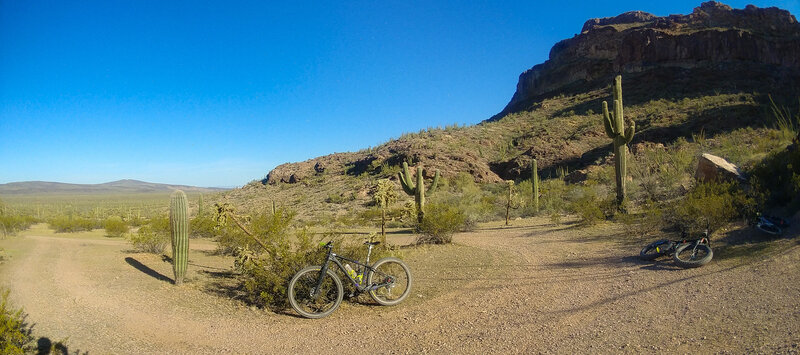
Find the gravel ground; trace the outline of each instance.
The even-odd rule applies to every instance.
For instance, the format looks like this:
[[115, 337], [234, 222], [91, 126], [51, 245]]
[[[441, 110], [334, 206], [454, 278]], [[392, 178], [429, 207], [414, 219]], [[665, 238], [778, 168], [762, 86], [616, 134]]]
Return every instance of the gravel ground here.
[[544, 219], [528, 219], [509, 227], [497, 226], [455, 236], [455, 245], [408, 248], [403, 256], [412, 269], [415, 284], [409, 299], [396, 307], [380, 307], [367, 302], [345, 302], [333, 315], [317, 321], [295, 317], [291, 311], [276, 313], [252, 307], [225, 295], [224, 285], [230, 284], [231, 259], [210, 255], [213, 243], [193, 240], [188, 283], [180, 286], [171, 285], [171, 266], [158, 256], [131, 252], [125, 240], [31, 235], [0, 241], [10, 257], [0, 268], [1, 284], [10, 289], [13, 303], [25, 308], [38, 336], [54, 340], [67, 339], [68, 350], [95, 353], [292, 353], [316, 351], [345, 351], [359, 353], [637, 353], [668, 352], [693, 353], [800, 353], [800, 251], [796, 228], [788, 233], [792, 238], [720, 249], [710, 264], [698, 269], [679, 269], [671, 261], [641, 262], [635, 256], [645, 241], [626, 237], [621, 226], [607, 224], [585, 229], [569, 223], [557, 226]]

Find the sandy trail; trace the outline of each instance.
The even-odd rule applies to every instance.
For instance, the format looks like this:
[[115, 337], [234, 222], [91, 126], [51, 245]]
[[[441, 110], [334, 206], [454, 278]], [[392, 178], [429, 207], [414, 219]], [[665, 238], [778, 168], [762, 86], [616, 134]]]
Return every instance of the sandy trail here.
[[431, 246], [407, 252], [405, 258], [414, 273], [415, 285], [409, 300], [394, 308], [347, 302], [329, 318], [310, 320], [253, 308], [208, 291], [209, 275], [229, 269], [231, 261], [202, 252], [210, 248], [207, 243], [193, 246], [189, 282], [179, 287], [170, 284], [171, 266], [158, 256], [131, 252], [127, 243], [121, 240], [28, 236], [13, 241], [21, 252], [1, 267], [4, 285], [12, 290], [13, 303], [24, 307], [37, 332], [54, 340], [68, 338], [69, 349], [96, 353], [280, 353], [319, 350], [396, 353], [570, 352], [623, 352], [648, 353], [653, 351], [704, 352], [799, 352], [800, 335], [800, 249], [795, 242], [784, 242], [787, 247], [759, 259], [716, 259], [703, 268], [687, 270], [675, 268], [669, 261], [645, 264], [631, 257], [639, 251], [636, 245], [604, 237], [621, 232], [612, 225], [583, 230], [568, 226], [554, 226], [537, 219], [531, 226], [491, 229], [457, 235], [453, 246]]

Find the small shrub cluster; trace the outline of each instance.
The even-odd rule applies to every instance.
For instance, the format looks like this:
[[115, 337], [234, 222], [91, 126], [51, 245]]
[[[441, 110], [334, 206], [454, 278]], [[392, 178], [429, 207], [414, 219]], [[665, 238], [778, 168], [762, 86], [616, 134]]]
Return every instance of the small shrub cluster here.
[[117, 216], [112, 216], [107, 218], [104, 222], [104, 227], [107, 236], [112, 237], [121, 237], [129, 231], [129, 226], [121, 217]]
[[135, 250], [148, 253], [159, 254], [163, 253], [167, 245], [170, 245], [170, 232], [169, 221], [167, 217], [157, 217], [151, 219], [148, 223], [141, 226], [136, 233], [129, 234], [129, 240], [132, 244]]
[[592, 186], [575, 186], [569, 191], [568, 198], [570, 198], [569, 207], [570, 212], [575, 213], [580, 219], [582, 224], [587, 225], [592, 225], [611, 217], [615, 214], [615, 200], [613, 196], [607, 196], [603, 199], [599, 198], [596, 189]]
[[78, 216], [69, 215], [67, 216], [58, 216], [51, 218], [48, 222], [49, 227], [58, 233], [68, 233], [84, 231], [91, 231], [97, 227], [97, 222], [91, 219]]
[[[319, 247], [319, 240], [304, 229], [290, 230], [291, 222], [295, 214], [280, 210], [273, 214], [261, 214], [251, 218], [248, 228], [266, 245], [266, 249], [258, 244], [246, 244], [235, 251], [237, 258], [235, 265], [240, 273], [242, 289], [246, 292], [248, 301], [256, 305], [277, 310], [284, 309], [287, 305], [287, 291], [288, 281], [298, 271], [305, 266], [319, 264], [324, 261], [326, 250]], [[334, 241], [334, 249], [336, 253], [352, 259], [361, 260], [365, 257], [366, 248], [360, 243], [349, 245], [339, 239]], [[381, 244], [373, 250], [371, 258], [375, 260], [389, 254], [386, 244]]]
[[203, 214], [191, 219], [189, 231], [192, 238], [212, 238], [218, 235], [219, 233], [216, 223], [211, 216], [206, 214]]
[[1, 212], [0, 215], [0, 238], [3, 238], [8, 235], [12, 235], [20, 231], [24, 230], [28, 228], [37, 221], [34, 217], [25, 215], [14, 214], [5, 212]]
[[[275, 214], [269, 213], [261, 213], [245, 219], [249, 221], [249, 227], [251, 232], [261, 239], [275, 243], [279, 242], [284, 243], [289, 243], [285, 240], [288, 231], [296, 214], [283, 208], [278, 208]], [[231, 255], [235, 255], [240, 250], [250, 250], [258, 254], [268, 252], [258, 243], [232, 223], [218, 226], [218, 252], [222, 254]]]
[[0, 353], [5, 354], [23, 354], [33, 352], [36, 350], [34, 346], [34, 338], [32, 335], [32, 326], [26, 322], [26, 315], [22, 309], [13, 310], [8, 300], [9, 290], [2, 290], [0, 293]]
[[452, 242], [452, 236], [454, 233], [464, 229], [467, 219], [465, 213], [456, 206], [439, 203], [431, 203], [426, 206], [424, 219], [418, 226], [417, 244], [443, 244]]
[[766, 203], [770, 205], [788, 205], [792, 211], [800, 209], [800, 146], [794, 145], [788, 149], [772, 154], [766, 158], [752, 169], [752, 185], [766, 197]]
[[685, 197], [667, 205], [664, 210], [666, 220], [674, 227], [685, 232], [697, 233], [706, 229], [711, 233], [737, 218], [743, 217], [754, 211], [755, 205], [754, 199], [747, 196], [734, 182], [711, 182], [696, 185]]

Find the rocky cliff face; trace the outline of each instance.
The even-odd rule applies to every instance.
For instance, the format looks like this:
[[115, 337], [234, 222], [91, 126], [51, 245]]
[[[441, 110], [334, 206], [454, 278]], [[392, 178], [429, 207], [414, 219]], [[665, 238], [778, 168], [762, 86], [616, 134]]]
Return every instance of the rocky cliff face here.
[[760, 8], [750, 5], [744, 9], [738, 10], [717, 2], [705, 2], [690, 14], [659, 17], [640, 11], [625, 13], [612, 18], [592, 19], [585, 23], [580, 34], [558, 43], [551, 49], [549, 60], [521, 73], [515, 93], [507, 106], [490, 120], [498, 119], [509, 113], [529, 109], [533, 101], [572, 86], [584, 86], [597, 82], [610, 82], [610, 78], [617, 74], [636, 73], [667, 68], [691, 69], [753, 64], [773, 66], [778, 70], [800, 71], [800, 26], [794, 16], [787, 11], [775, 8]]

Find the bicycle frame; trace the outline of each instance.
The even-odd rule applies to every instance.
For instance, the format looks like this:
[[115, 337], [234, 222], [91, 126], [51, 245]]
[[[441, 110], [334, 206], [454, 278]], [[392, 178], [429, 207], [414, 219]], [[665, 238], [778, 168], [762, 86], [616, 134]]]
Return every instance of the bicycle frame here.
[[[391, 282], [378, 284], [366, 285], [363, 277], [367, 277], [367, 272], [377, 272], [372, 266], [368, 265], [372, 249], [375, 244], [370, 243], [366, 243], [368, 246], [368, 251], [365, 263], [360, 262], [337, 254], [332, 251], [332, 243], [330, 242], [325, 245], [328, 250], [325, 263], [323, 263], [317, 283], [312, 293], [312, 297], [316, 297], [330, 264], [334, 263], [339, 269], [352, 283], [358, 293], [374, 290], [391, 284]], [[361, 283], [355, 278], [348, 274], [343, 264], [341, 260], [356, 264], [362, 276]]]

